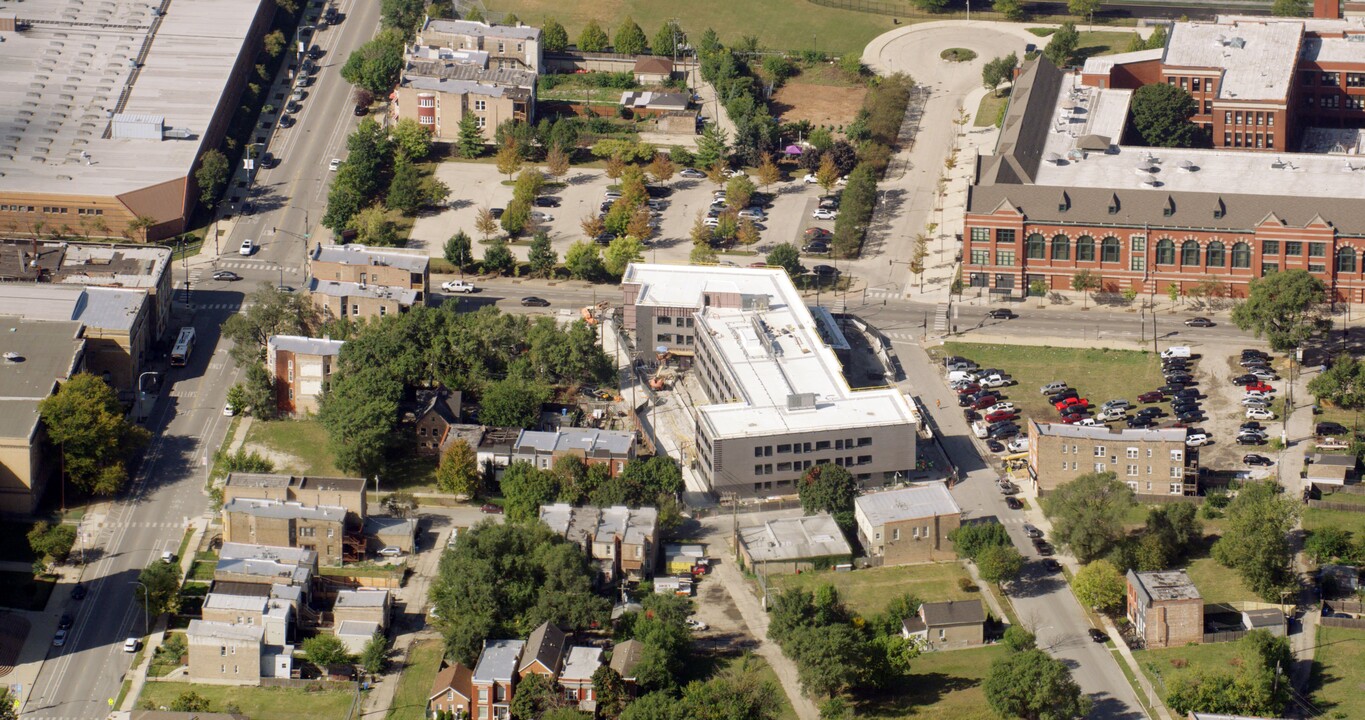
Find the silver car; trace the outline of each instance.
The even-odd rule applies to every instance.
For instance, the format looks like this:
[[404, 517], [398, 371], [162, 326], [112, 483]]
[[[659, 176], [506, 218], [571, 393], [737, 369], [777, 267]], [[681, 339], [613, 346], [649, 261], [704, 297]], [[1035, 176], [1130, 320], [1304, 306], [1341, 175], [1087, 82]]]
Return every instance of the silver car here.
[[1066, 390], [1068, 386], [1063, 382], [1052, 382], [1040, 388], [1040, 393], [1044, 395], [1051, 395]]

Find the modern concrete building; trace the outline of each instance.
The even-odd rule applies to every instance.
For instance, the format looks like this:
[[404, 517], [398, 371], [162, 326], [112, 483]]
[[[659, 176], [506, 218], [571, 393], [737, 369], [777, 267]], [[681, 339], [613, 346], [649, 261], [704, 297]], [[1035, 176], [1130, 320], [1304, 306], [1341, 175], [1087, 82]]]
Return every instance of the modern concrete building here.
[[1186, 428], [1135, 429], [1043, 423], [1028, 420], [1028, 466], [1030, 477], [1040, 495], [1051, 491], [1083, 474], [1095, 472], [1112, 472], [1138, 495], [1182, 495], [1193, 496], [1198, 494], [1198, 449], [1185, 446]]
[[853, 550], [838, 525], [827, 512], [813, 515], [767, 521], [762, 525], [740, 528], [738, 536], [739, 551], [747, 569], [754, 571], [761, 567], [765, 574], [790, 574], [827, 568], [852, 561]]
[[510, 716], [510, 706], [518, 678], [518, 663], [525, 644], [522, 640], [485, 640], [481, 654], [472, 675], [471, 685], [476, 696], [472, 710], [472, 717], [496, 720], [508, 720]]
[[865, 494], [856, 498], [854, 509], [860, 543], [870, 556], [881, 556], [886, 565], [957, 559], [949, 534], [960, 526], [963, 512], [942, 481], [914, 485], [909, 487]]
[[310, 292], [315, 306], [328, 317], [353, 319], [376, 317], [403, 312], [415, 305], [424, 303], [429, 291], [429, 257], [417, 251], [388, 248], [371, 248], [361, 245], [318, 245], [309, 253]]
[[538, 431], [522, 430], [513, 445], [511, 459], [515, 461], [526, 461], [541, 469], [549, 469], [560, 457], [573, 457], [581, 460], [587, 465], [606, 465], [612, 478], [624, 471], [625, 465], [636, 457], [636, 436], [634, 432], [609, 431], [592, 428], [565, 428], [557, 431]]
[[278, 335], [268, 339], [266, 367], [272, 374], [275, 384], [277, 409], [284, 415], [309, 415], [317, 412], [320, 400], [327, 387], [344, 341], [310, 337]]
[[75, 321], [84, 326], [83, 335], [86, 341], [85, 370], [102, 377], [126, 400], [131, 399], [139, 375], [150, 358], [151, 347], [156, 338], [155, 319], [151, 298], [145, 291], [112, 287], [42, 284], [0, 283], [0, 306], [5, 313], [29, 320], [52, 321]]
[[563, 503], [540, 506], [540, 520], [557, 533], [583, 548], [595, 563], [604, 579], [612, 581], [621, 576], [636, 580], [646, 579], [653, 576], [659, 545], [658, 511], [652, 507], [629, 508], [622, 506], [603, 508], [588, 506], [576, 507]]
[[1202, 643], [1204, 632], [1202, 596], [1184, 570], [1148, 572], [1135, 572], [1130, 570], [1127, 574], [1127, 617], [1147, 649], [1178, 647], [1193, 643]]
[[[0, 138], [0, 226], [10, 232], [76, 234], [156, 240], [183, 232], [200, 195], [193, 176], [203, 152], [220, 147], [275, 11], [274, 3], [257, 0], [180, 0], [165, 8], [126, 0], [110, 0], [92, 7], [57, 3], [6, 3], [6, 19], [0, 26], [0, 125], [6, 130]], [[151, 223], [144, 231], [137, 228], [139, 217]]]
[[0, 317], [0, 336], [5, 340], [0, 346], [0, 419], [0, 512], [26, 514], [35, 510], [49, 484], [58, 471], [55, 449], [48, 447], [38, 408], [40, 402], [55, 393], [61, 384], [83, 369], [87, 349], [80, 322], [32, 321], [6, 315]]
[[633, 263], [622, 279], [625, 330], [633, 333], [643, 361], [653, 362], [659, 357], [691, 365], [706, 397], [695, 410], [695, 446], [684, 448], [682, 462], [692, 463], [713, 492], [748, 497], [795, 494], [799, 478], [813, 465], [832, 463], [846, 468], [863, 486], [879, 486], [905, 479], [916, 464], [916, 415], [908, 399], [895, 389], [852, 390], [843, 375], [841, 361], [850, 348], [833, 316], [821, 308], [807, 308], [784, 270], [760, 268], [729, 268]]
[[981, 646], [985, 643], [984, 630], [986, 616], [981, 601], [976, 599], [941, 602], [922, 603], [917, 616], [903, 619], [902, 634], [906, 639], [918, 638], [928, 650], [950, 650]]
[[542, 66], [541, 29], [519, 24], [512, 26], [464, 20], [428, 19], [417, 35], [416, 46], [447, 48], [451, 50], [485, 55], [489, 66], [500, 68], [515, 68], [538, 74]]
[[346, 512], [344, 507], [332, 505], [305, 505], [296, 502], [243, 498], [239, 498], [223, 503], [223, 542], [258, 544], [276, 547], [297, 547], [315, 551], [321, 564], [331, 566], [342, 565], [343, 556], [342, 552]]

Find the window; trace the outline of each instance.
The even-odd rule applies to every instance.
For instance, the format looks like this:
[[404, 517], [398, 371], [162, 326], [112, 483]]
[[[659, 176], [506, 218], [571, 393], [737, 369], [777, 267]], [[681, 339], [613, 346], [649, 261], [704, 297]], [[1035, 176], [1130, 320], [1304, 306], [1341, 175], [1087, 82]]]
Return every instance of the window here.
[[1157, 265], [1173, 265], [1175, 262], [1175, 249], [1173, 240], [1167, 238], [1163, 238], [1156, 244], [1156, 257], [1155, 261]]
[[1088, 235], [1081, 235], [1076, 242], [1076, 257], [1077, 261], [1089, 262], [1094, 261], [1095, 249], [1094, 238]]
[[1046, 253], [1046, 242], [1043, 236], [1035, 233], [1028, 236], [1026, 243], [1026, 251], [1028, 259], [1045, 259]]
[[1356, 254], [1353, 248], [1347, 247], [1343, 247], [1338, 250], [1337, 257], [1337, 271], [1341, 273], [1352, 273], [1356, 272]]
[[793, 463], [789, 462], [781, 462], [776, 464], [776, 472], [791, 472]]
[[1141, 272], [1145, 271], [1146, 268], [1145, 263], [1147, 258], [1137, 255], [1130, 257], [1130, 271]]
[[1016, 236], [1014, 229], [996, 229], [996, 242], [1014, 244]]
[[997, 273], [995, 276], [995, 287], [999, 289], [1013, 289], [1015, 286], [1015, 276], [1008, 273]]
[[1192, 92], [1200, 92], [1201, 79], [1197, 77], [1191, 79], [1191, 84], [1190, 88]]
[[990, 228], [973, 227], [970, 232], [972, 242], [990, 242]]
[[1255, 117], [1256, 125], [1260, 126], [1264, 124], [1265, 113], [1260, 112], [1256, 112]]
[[987, 273], [977, 272], [973, 272], [969, 274], [969, 287], [989, 287], [989, 276]]
[[1120, 262], [1121, 245], [1117, 237], [1109, 236], [1103, 239], [1101, 245], [1101, 262], [1106, 263], [1115, 263]]
[[1070, 256], [1070, 242], [1068, 237], [1064, 235], [1058, 234], [1053, 237], [1051, 243], [1051, 256], [1052, 260], [1069, 260]]
[[1297, 257], [1302, 255], [1302, 243], [1298, 241], [1284, 241], [1284, 254], [1289, 257]]
[[435, 106], [435, 98], [431, 96], [420, 96], [418, 99], [418, 107], [431, 108]]
[[1210, 115], [1213, 113], [1213, 102], [1210, 100], [1203, 100], [1203, 114]]
[[1230, 131], [1225, 131], [1222, 145], [1225, 147], [1232, 145], [1232, 135]]
[[1193, 240], [1186, 240], [1181, 247], [1181, 259], [1180, 264], [1183, 266], [1199, 266], [1200, 250], [1198, 243]]
[[1209, 244], [1205, 252], [1206, 266], [1211, 267], [1218, 267], [1220, 268], [1225, 266], [1225, 249], [1222, 242], [1214, 241]]
[[1312, 263], [1310, 262], [1307, 267], [1307, 271], [1310, 273], [1322, 274], [1326, 272], [1326, 265], [1322, 263]]
[[1279, 255], [1280, 251], [1279, 241], [1273, 240], [1265, 240], [1262, 244], [1262, 252], [1263, 256], [1268, 256]]
[[1224, 123], [1229, 125], [1232, 124], [1232, 111], [1224, 111]]
[[831, 442], [827, 440], [823, 441], [817, 441], [815, 444], [815, 451], [829, 450], [831, 446]]
[[1173, 466], [1169, 468], [1170, 472], [1170, 477], [1175, 478], [1179, 478], [1183, 477], [1183, 468], [1179, 466]]
[[1240, 268], [1250, 268], [1251, 264], [1251, 255], [1249, 245], [1244, 242], [1238, 242], [1232, 247], [1231, 263], [1231, 267], [1235, 269]]
[[1130, 447], [1126, 449], [1126, 457], [1129, 459], [1137, 459], [1139, 456], [1139, 449], [1135, 447]]
[[1003, 266], [1014, 266], [1016, 263], [1016, 252], [1013, 250], [998, 250], [996, 253], [996, 265]]
[[899, 528], [893, 528], [891, 540], [898, 541], [900, 538]]
[[668, 316], [660, 316], [656, 318], [656, 324], [661, 325], [673, 325], [673, 319]]
[[1094, 472], [1107, 472], [1107, 465], [1104, 463], [1098, 462], [1094, 464]]
[[1183, 457], [1184, 451], [1179, 449], [1170, 450], [1170, 460], [1173, 462], [1183, 462]]
[[1339, 77], [1339, 73], [1335, 72], [1323, 72], [1321, 76], [1321, 84], [1324, 85], [1337, 86], [1340, 84]]
[[474, 111], [482, 112], [486, 110], [486, 100], [474, 100]]
[[1365, 87], [1365, 73], [1346, 73], [1346, 87]]
[[1170, 494], [1177, 495], [1183, 494], [1183, 483], [1170, 483]]
[[1126, 476], [1137, 476], [1139, 473], [1139, 466], [1130, 464], [1126, 466]]
[[1279, 271], [1279, 264], [1276, 262], [1262, 262], [1262, 276]]
[[418, 116], [417, 120], [420, 125], [434, 125], [435, 118], [430, 116]]
[[1095, 446], [1093, 449], [1093, 457], [1106, 457], [1106, 446]]
[[1326, 243], [1320, 242], [1310, 242], [1308, 245], [1308, 251], [1309, 257], [1319, 258], [1326, 257]]
[[481, 116], [477, 116], [476, 121], [477, 127], [482, 130], [486, 127], [486, 118]]
[[975, 265], [986, 265], [990, 263], [990, 256], [991, 254], [989, 250], [972, 250], [970, 253], [970, 264]]

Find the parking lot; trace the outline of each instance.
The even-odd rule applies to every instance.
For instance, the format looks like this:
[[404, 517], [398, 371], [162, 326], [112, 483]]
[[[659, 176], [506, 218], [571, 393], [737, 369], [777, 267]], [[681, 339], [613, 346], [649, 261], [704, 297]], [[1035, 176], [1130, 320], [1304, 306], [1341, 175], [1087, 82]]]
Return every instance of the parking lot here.
[[[435, 175], [453, 189], [447, 209], [417, 218], [408, 247], [425, 250], [431, 257], [441, 257], [444, 241], [462, 228], [475, 240], [475, 257], [482, 256], [481, 238], [475, 230], [476, 217], [481, 208], [504, 208], [512, 197], [512, 186], [503, 184], [505, 179], [491, 163], [447, 162], [438, 166]], [[799, 174], [794, 180], [786, 180], [758, 190], [772, 196], [759, 242], [751, 247], [736, 246], [734, 255], [721, 254], [721, 258], [742, 266], [759, 260], [775, 246], [788, 241], [802, 246], [801, 235], [806, 228], [816, 226], [832, 230], [833, 220], [812, 220], [811, 214], [824, 192], [820, 186], [802, 184]], [[686, 263], [692, 250], [691, 229], [699, 215], [705, 216], [718, 186], [706, 179], [689, 179], [676, 176], [663, 186], [671, 191], [665, 199], [658, 235], [647, 244], [647, 261]], [[563, 179], [563, 186], [545, 191], [544, 196], [557, 199], [558, 207], [535, 208], [553, 218], [544, 225], [561, 260], [572, 244], [585, 238], [580, 224], [585, 217], [597, 215], [607, 189], [613, 182], [602, 170], [573, 168]], [[520, 259], [526, 259], [530, 238], [524, 237], [511, 248]], [[808, 266], [820, 261], [819, 257], [805, 259]]]

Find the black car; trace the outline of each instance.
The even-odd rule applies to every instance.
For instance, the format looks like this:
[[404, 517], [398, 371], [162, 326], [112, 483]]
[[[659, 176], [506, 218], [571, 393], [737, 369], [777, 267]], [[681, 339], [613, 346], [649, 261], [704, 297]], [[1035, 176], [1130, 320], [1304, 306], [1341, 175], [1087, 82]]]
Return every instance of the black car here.
[[969, 408], [973, 406], [976, 402], [971, 395], [967, 394], [959, 395], [958, 400], [959, 407]]
[[1058, 403], [1070, 398], [1078, 398], [1079, 396], [1078, 392], [1074, 389], [1069, 388], [1056, 394], [1049, 396], [1048, 401], [1054, 406]]
[[1194, 383], [1194, 377], [1188, 373], [1180, 372], [1166, 374], [1165, 377], [1166, 383], [1188, 385]]
[[809, 254], [828, 254], [830, 249], [827, 243], [817, 241], [809, 243], [802, 248], [802, 252]]
[[823, 265], [816, 265], [810, 269], [814, 275], [821, 277], [833, 277], [839, 275], [840, 271], [833, 266], [821, 264]]
[[1166, 413], [1162, 408], [1153, 406], [1154, 407], [1146, 407], [1136, 412], [1136, 417], [1163, 417]]
[[68, 630], [72, 627], [73, 619], [71, 615], [67, 614], [64, 614], [59, 618], [58, 629], [64, 630]]
[[996, 422], [990, 423], [986, 426], [988, 432], [1012, 426], [1017, 428], [1018, 426], [1014, 420], [1001, 420]]
[[1261, 466], [1268, 467], [1274, 464], [1270, 458], [1257, 454], [1248, 454], [1243, 457], [1243, 464], [1250, 466]]
[[1035, 544], [1035, 548], [1039, 555], [1044, 557], [1048, 557], [1054, 555], [1054, 550], [1050, 544], [1044, 541], [1037, 541]]
[[1184, 324], [1189, 327], [1199, 327], [1204, 328], [1209, 327], [1213, 327], [1215, 323], [1210, 319], [1202, 317], [1196, 317], [1185, 320]]
[[1241, 424], [1239, 429], [1244, 431], [1246, 430], [1263, 431], [1264, 429], [1260, 422], [1254, 421], [1249, 421]]
[[1139, 416], [1128, 420], [1126, 423], [1127, 427], [1131, 429], [1143, 429], [1152, 427], [1156, 424], [1154, 419], [1148, 416]]
[[1197, 409], [1192, 411], [1180, 413], [1177, 417], [1180, 422], [1187, 425], [1203, 421], [1208, 418], [1199, 410]]
[[1016, 314], [1009, 310], [1005, 309], [996, 309], [988, 312], [987, 317], [991, 319], [1002, 319], [1006, 320], [1010, 319], [1014, 319], [1018, 317]]
[[964, 411], [964, 418], [966, 422], [971, 423], [981, 419], [981, 415], [975, 410], [967, 407]]
[[1093, 642], [1100, 643], [1108, 642], [1109, 638], [1108, 635], [1096, 628], [1090, 628], [1087, 633]]
[[1265, 439], [1263, 436], [1254, 434], [1237, 435], [1236, 443], [1240, 445], [1260, 445], [1264, 443]]
[[262, 155], [260, 159], [260, 166], [265, 169], [271, 169], [277, 167], [279, 163], [279, 159], [271, 153], [267, 152]]
[[527, 307], [546, 307], [550, 306], [550, 302], [542, 298], [531, 296], [521, 298], [520, 305]]
[[1007, 507], [1012, 510], [1021, 510], [1023, 506], [1022, 502], [1013, 496], [1006, 496], [1005, 502]]
[[1252, 356], [1265, 358], [1269, 357], [1267, 353], [1261, 350], [1255, 349], [1243, 349], [1240, 353], [1242, 357], [1248, 357]]
[[334, 8], [328, 8], [324, 14], [323, 19], [329, 24], [336, 24], [339, 22], [338, 17], [338, 11]]
[[988, 436], [992, 438], [1009, 438], [1017, 436], [1020, 432], [1020, 428], [1016, 425], [1011, 424], [988, 432]]
[[239, 275], [233, 272], [224, 270], [216, 271], [212, 274], [212, 279], [216, 281], [237, 281], [243, 279]]
[[290, 115], [284, 115], [280, 117], [279, 126], [283, 128], [290, 128], [296, 123], [296, 119]]
[[491, 216], [495, 219], [500, 219], [502, 216], [505, 210], [504, 208], [491, 208], [489, 212]]
[[1004, 452], [1005, 448], [1003, 444], [994, 439], [989, 439], [985, 442], [987, 447], [991, 452], [1000, 453]]
[[1172, 394], [1173, 398], [1173, 402], [1183, 398], [1189, 398], [1191, 399], [1198, 398], [1202, 395], [1196, 387], [1185, 387]]
[[1061, 564], [1057, 561], [1049, 558], [1044, 560], [1042, 564], [1045, 570], [1052, 573], [1060, 572], [1062, 568]]
[[71, 589], [71, 599], [79, 601], [86, 597], [87, 591], [84, 585], [78, 583]]
[[541, 196], [535, 198], [533, 204], [535, 207], [548, 208], [556, 208], [560, 206], [561, 202], [559, 198], [551, 196]]
[[1186, 384], [1176, 384], [1172, 383], [1163, 386], [1157, 389], [1164, 394], [1171, 395], [1181, 390], [1186, 388]]
[[1345, 426], [1335, 422], [1321, 422], [1316, 424], [1315, 429], [1316, 435], [1322, 436], [1347, 434], [1348, 430]]
[[357, 104], [354, 108], [353, 114], [358, 117], [365, 117], [368, 113], [368, 107], [364, 105]]
[[616, 236], [610, 232], [604, 232], [593, 239], [597, 244], [605, 246], [610, 244], [614, 240]]
[[1242, 386], [1255, 383], [1260, 380], [1257, 376], [1250, 374], [1246, 374], [1235, 377], [1232, 381], [1232, 385]]
[[309, 50], [308, 53], [309, 58], [316, 60], [321, 58], [324, 54], [324, 52], [318, 44], [313, 44]]

